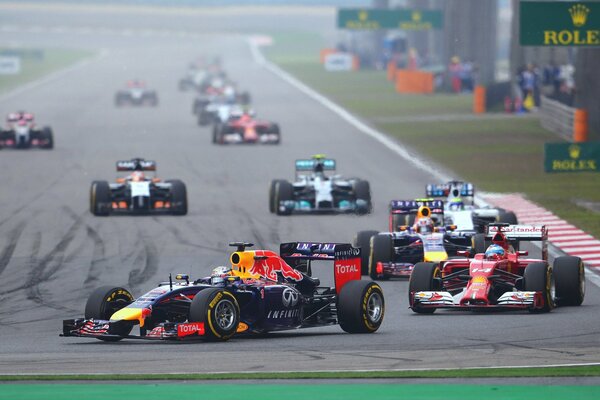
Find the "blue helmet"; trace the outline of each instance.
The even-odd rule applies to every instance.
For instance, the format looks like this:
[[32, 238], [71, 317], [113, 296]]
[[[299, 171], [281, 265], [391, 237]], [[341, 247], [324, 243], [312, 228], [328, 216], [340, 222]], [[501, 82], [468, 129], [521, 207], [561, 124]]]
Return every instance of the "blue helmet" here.
[[504, 258], [506, 253], [505, 249], [500, 246], [501, 245], [494, 244], [489, 246], [485, 253], [485, 258], [488, 260], [497, 260], [502, 259]]

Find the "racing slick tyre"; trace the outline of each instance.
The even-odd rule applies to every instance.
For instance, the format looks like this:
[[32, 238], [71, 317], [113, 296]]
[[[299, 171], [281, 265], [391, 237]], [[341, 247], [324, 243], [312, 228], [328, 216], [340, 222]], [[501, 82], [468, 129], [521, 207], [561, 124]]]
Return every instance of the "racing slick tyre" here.
[[481, 254], [486, 252], [489, 243], [487, 243], [485, 234], [481, 233], [479, 233], [472, 236], [472, 248], [474, 253], [473, 256], [476, 254]]
[[47, 143], [41, 146], [41, 148], [46, 149], [53, 149], [54, 145], [53, 138], [53, 132], [51, 128], [49, 127], [44, 127], [41, 132], [40, 138]]
[[[111, 286], [102, 286], [93, 291], [86, 302], [85, 311], [85, 319], [104, 320], [109, 320], [112, 315], [117, 311], [125, 307], [133, 302], [134, 298], [130, 292], [126, 288]], [[127, 336], [131, 331], [133, 324], [123, 324], [117, 327], [117, 331], [115, 331], [115, 325], [112, 325], [110, 333], [122, 336]], [[104, 341], [118, 341], [122, 338], [98, 338]]]
[[425, 291], [433, 291], [441, 289], [441, 272], [438, 263], [422, 262], [418, 262], [413, 269], [409, 281], [409, 288], [408, 292], [409, 300], [409, 304], [413, 312], [420, 314], [429, 314], [434, 313], [436, 309], [427, 307], [427, 308], [418, 306], [413, 304], [412, 294], [416, 292]]
[[211, 120], [211, 115], [203, 110], [202, 110], [200, 111], [199, 112], [198, 121], [198, 125], [203, 126], [210, 124]]
[[91, 213], [97, 216], [108, 216], [111, 208], [111, 198], [110, 187], [107, 181], [93, 181], [91, 186], [90, 193], [90, 209]]
[[582, 304], [585, 296], [585, 272], [584, 265], [581, 258], [572, 256], [562, 256], [555, 259], [553, 265], [553, 271], [555, 283], [556, 295], [556, 302], [558, 306], [578, 306]]
[[353, 280], [344, 285], [339, 295], [337, 304], [339, 324], [344, 331], [350, 333], [372, 333], [377, 331], [383, 320], [385, 311], [385, 304], [383, 292], [380, 286], [376, 282], [361, 280]]
[[354, 189], [355, 196], [357, 200], [364, 200], [367, 204], [367, 209], [358, 210], [358, 214], [369, 214], [372, 210], [372, 206], [371, 199], [370, 186], [369, 182], [364, 180], [359, 180], [354, 183], [353, 191]]
[[204, 339], [212, 341], [225, 341], [231, 338], [236, 332], [239, 324], [240, 314], [240, 309], [237, 301], [233, 294], [220, 288], [207, 288], [199, 292], [194, 298], [190, 306], [189, 317], [189, 322], [204, 322], [205, 332]]
[[148, 97], [149, 102], [150, 106], [156, 107], [157, 105], [158, 107], [158, 97], [156, 93], [152, 92]]
[[278, 205], [283, 201], [293, 201], [293, 188], [292, 184], [284, 180], [280, 180], [275, 186], [275, 207], [277, 215], [290, 215], [292, 211], [287, 209], [282, 210]]
[[510, 211], [500, 210], [497, 218], [499, 223], [507, 223], [513, 225], [519, 224], [515, 213]]
[[530, 308], [529, 311], [535, 313], [551, 312], [555, 305], [555, 288], [553, 272], [551, 267], [546, 262], [538, 262], [529, 264], [523, 274], [525, 291], [530, 291], [541, 292], [544, 300], [544, 305], [540, 308]]
[[269, 211], [272, 213], [276, 213], [277, 209], [276, 198], [276, 186], [281, 182], [285, 182], [285, 180], [272, 180], [269, 187]]
[[368, 270], [369, 276], [374, 280], [386, 280], [390, 278], [386, 276], [381, 277], [377, 272], [377, 262], [392, 262], [393, 258], [393, 242], [392, 237], [388, 234], [379, 234], [371, 237]]
[[357, 247], [361, 249], [361, 275], [369, 275], [369, 261], [371, 250], [370, 244], [371, 242], [371, 238], [379, 233], [378, 231], [370, 230], [365, 231], [359, 231], [355, 236], [352, 243], [354, 247]]
[[279, 125], [275, 123], [275, 124], [272, 125], [270, 134], [274, 134], [277, 135], [277, 140], [273, 142], [269, 143], [272, 144], [276, 144], [276, 145], [281, 143], [281, 134]]
[[239, 95], [239, 102], [243, 105], [249, 105], [251, 101], [251, 97], [249, 93], [248, 92], [244, 92]]
[[185, 184], [180, 180], [169, 180], [165, 182], [171, 184], [171, 210], [174, 215], [186, 215], [188, 211], [187, 190]]

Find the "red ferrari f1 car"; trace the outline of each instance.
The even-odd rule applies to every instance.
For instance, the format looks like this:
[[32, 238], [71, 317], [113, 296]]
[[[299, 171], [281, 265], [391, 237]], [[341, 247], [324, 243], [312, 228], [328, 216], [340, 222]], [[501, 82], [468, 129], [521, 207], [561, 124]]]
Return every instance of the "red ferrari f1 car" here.
[[[468, 251], [458, 252], [464, 258], [457, 258], [438, 263], [424, 262], [416, 264], [412, 272], [409, 283], [409, 303], [412, 310], [417, 313], [432, 313], [439, 308], [466, 310], [498, 309], [515, 310], [528, 310], [532, 312], [549, 312], [556, 306], [577, 306], [583, 303], [585, 292], [585, 275], [583, 262], [579, 257], [567, 256], [557, 257], [551, 266], [547, 259], [547, 231], [545, 226], [525, 225], [513, 225], [499, 223], [488, 225], [485, 241], [490, 244], [484, 252], [476, 242], [476, 253], [472, 259]], [[528, 251], [516, 251], [520, 241], [542, 241], [542, 259], [526, 258]]]
[[223, 124], [217, 124], [213, 130], [213, 143], [220, 144], [235, 144], [248, 143], [252, 144], [256, 143], [263, 144], [279, 144], [281, 140], [280, 129], [278, 124], [266, 121], [255, 119], [253, 115], [244, 112], [241, 116], [235, 117]]

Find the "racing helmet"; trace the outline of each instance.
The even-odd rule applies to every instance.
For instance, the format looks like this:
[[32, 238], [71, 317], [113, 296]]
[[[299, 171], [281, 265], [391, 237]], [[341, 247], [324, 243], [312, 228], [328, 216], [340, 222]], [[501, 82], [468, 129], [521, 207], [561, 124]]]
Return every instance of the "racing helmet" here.
[[141, 171], [133, 171], [131, 175], [131, 180], [134, 182], [142, 182], [145, 180], [145, 176], [143, 172]]
[[450, 200], [448, 206], [449, 210], [455, 211], [459, 211], [464, 209], [464, 204], [461, 198], [459, 197], [455, 197]]
[[434, 224], [432, 219], [428, 217], [423, 217], [419, 219], [415, 225], [416, 232], [421, 234], [432, 233], [434, 230]]
[[501, 246], [496, 244], [491, 244], [488, 248], [485, 253], [485, 259], [488, 260], [497, 260], [504, 259], [506, 255], [506, 253], [505, 249]]
[[211, 284], [219, 284], [224, 282], [227, 276], [230, 276], [231, 272], [231, 268], [224, 266], [218, 266], [214, 268], [213, 269], [211, 273]]

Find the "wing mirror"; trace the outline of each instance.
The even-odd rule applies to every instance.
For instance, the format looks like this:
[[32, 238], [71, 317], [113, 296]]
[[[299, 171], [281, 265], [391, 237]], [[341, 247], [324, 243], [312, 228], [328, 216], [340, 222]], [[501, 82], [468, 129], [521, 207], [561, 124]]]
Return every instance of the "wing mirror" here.
[[458, 252], [457, 250], [457, 255], [460, 256], [467, 257], [467, 259], [470, 255], [470, 252], [467, 250], [459, 250]]
[[520, 256], [528, 256], [529, 252], [528, 254], [528, 251], [517, 251], [516, 254]]

